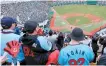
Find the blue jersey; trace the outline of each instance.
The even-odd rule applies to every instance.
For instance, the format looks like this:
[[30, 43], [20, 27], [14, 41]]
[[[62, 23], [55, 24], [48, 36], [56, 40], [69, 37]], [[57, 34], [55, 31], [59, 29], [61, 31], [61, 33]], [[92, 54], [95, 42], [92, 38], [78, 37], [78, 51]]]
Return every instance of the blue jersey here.
[[89, 65], [89, 63], [93, 60], [94, 56], [94, 54], [90, 47], [86, 45], [82, 44], [78, 44], [80, 45], [70, 45], [66, 47], [61, 50], [59, 55], [58, 62], [60, 65]]
[[[0, 56], [3, 56], [4, 52], [4, 48], [6, 47], [6, 43], [11, 41], [14, 40], [20, 41], [19, 40], [20, 36], [15, 34], [14, 34], [13, 30], [5, 30], [4, 32], [6, 33], [0, 33], [1, 36], [1, 40], [0, 47], [1, 45], [0, 49], [1, 47]], [[24, 54], [22, 48], [23, 47], [20, 47], [20, 51], [17, 56], [16, 58], [19, 62], [20, 61], [24, 60]], [[7, 62], [11, 62], [9, 63], [13, 62], [13, 57], [12, 56], [8, 54], [7, 57], [8, 58]]]

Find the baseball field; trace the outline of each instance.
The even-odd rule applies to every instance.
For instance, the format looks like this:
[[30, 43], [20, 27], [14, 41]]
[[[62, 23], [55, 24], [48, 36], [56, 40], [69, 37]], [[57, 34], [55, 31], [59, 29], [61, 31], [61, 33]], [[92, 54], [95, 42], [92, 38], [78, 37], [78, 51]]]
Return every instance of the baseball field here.
[[73, 28], [78, 27], [82, 28], [83, 29], [85, 33], [89, 33], [93, 31], [98, 28], [99, 28], [104, 25], [106, 24], [106, 11], [105, 13], [106, 9], [106, 6], [91, 5], [64, 5], [62, 6], [56, 6], [52, 8], [54, 12], [54, 17], [53, 15], [54, 21], [54, 29], [59, 30], [63, 32], [71, 31]]

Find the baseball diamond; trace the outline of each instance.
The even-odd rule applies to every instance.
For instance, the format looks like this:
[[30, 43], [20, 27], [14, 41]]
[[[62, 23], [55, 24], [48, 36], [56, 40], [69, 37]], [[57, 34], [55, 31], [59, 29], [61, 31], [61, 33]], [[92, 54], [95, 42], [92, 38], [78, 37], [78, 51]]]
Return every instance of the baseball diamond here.
[[85, 33], [89, 34], [97, 28], [99, 28], [104, 25], [106, 24], [106, 12], [103, 12], [106, 10], [106, 6], [91, 5], [64, 5], [60, 6], [55, 6], [52, 8], [54, 12], [56, 15], [54, 16], [55, 18], [54, 27], [57, 27], [57, 31], [58, 30], [65, 32], [72, 30], [72, 28], [77, 27], [79, 27], [83, 29]]

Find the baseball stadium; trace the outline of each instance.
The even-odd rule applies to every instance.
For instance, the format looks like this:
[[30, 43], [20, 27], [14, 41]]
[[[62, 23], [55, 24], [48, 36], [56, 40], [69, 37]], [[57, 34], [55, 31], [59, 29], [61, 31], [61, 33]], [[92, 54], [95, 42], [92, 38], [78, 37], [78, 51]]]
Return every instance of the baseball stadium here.
[[51, 20], [51, 28], [55, 30], [58, 30], [64, 32], [71, 31], [74, 27], [78, 27], [82, 28], [87, 35], [92, 35], [89, 33], [93, 33], [92, 34], [97, 30], [101, 29], [102, 26], [102, 29], [105, 25], [106, 27], [106, 14], [105, 9], [106, 11], [106, 6], [103, 6], [102, 3], [104, 2], [98, 3], [101, 1], [86, 1], [84, 2], [74, 1], [72, 2], [55, 2], [54, 5], [56, 5], [52, 7], [53, 13], [54, 11], [53, 19], [52, 17], [53, 23]]
[[65, 65], [89, 65], [93, 66], [102, 65], [106, 65], [106, 0], [43, 0], [1, 0], [0, 5], [0, 14], [1, 12], [0, 19], [1, 19], [0, 26], [0, 35], [1, 39], [0, 44], [0, 65], [10, 65], [14, 66], [27, 65], [54, 65], [58, 66]]

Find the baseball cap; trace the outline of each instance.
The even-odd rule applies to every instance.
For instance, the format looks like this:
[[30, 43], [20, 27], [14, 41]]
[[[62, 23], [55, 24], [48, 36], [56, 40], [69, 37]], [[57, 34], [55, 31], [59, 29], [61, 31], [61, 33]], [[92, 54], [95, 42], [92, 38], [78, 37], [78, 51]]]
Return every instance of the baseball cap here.
[[10, 26], [14, 23], [16, 23], [16, 19], [15, 19], [11, 17], [3, 17], [1, 20], [1, 26], [6, 27], [12, 27]]
[[74, 40], [79, 41], [84, 40], [84, 34], [82, 29], [78, 28], [74, 28], [71, 33], [71, 38]]
[[34, 31], [38, 25], [38, 23], [34, 21], [26, 21], [26, 23], [24, 25], [24, 31], [29, 32], [29, 33]]

